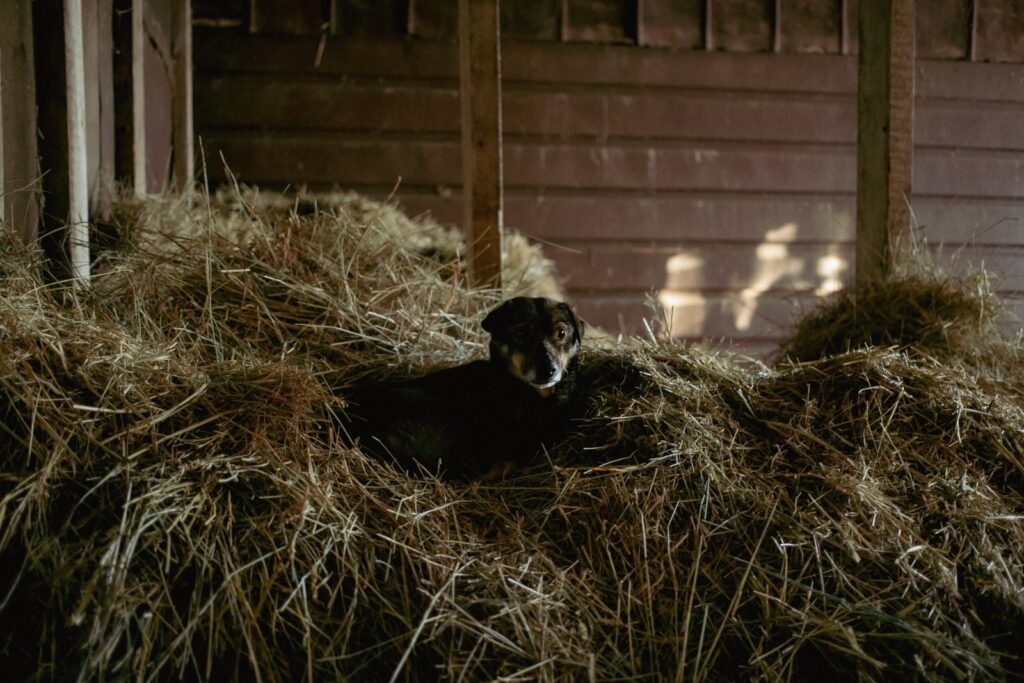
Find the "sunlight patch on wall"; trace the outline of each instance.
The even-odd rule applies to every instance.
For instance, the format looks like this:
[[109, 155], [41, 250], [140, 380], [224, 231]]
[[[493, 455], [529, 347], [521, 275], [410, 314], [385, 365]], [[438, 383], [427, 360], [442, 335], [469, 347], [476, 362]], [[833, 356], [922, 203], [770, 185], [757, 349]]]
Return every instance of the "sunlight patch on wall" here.
[[799, 227], [795, 222], [787, 222], [765, 231], [761, 243], [712, 243], [690, 247], [669, 256], [665, 263], [665, 282], [657, 297], [664, 310], [669, 334], [676, 337], [695, 338], [750, 337], [757, 336], [780, 337], [790, 321], [786, 312], [790, 306], [795, 307], [797, 298], [828, 295], [842, 288], [850, 266], [842, 244], [798, 243]]

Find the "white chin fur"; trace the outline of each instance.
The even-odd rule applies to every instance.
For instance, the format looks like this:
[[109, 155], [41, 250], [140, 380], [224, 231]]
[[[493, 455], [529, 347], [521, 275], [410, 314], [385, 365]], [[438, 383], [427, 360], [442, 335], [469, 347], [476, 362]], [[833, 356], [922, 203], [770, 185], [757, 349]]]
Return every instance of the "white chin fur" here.
[[554, 387], [561, 379], [562, 372], [559, 370], [556, 374], [553, 379], [548, 382], [543, 384], [538, 384], [530, 381], [531, 386], [537, 389], [546, 389]]

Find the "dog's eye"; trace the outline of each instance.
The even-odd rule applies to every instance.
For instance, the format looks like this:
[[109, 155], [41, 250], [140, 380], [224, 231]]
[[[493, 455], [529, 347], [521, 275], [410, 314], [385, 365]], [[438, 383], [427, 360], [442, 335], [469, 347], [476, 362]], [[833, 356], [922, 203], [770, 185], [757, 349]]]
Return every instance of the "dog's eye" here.
[[568, 333], [568, 328], [564, 325], [559, 325], [556, 329], [555, 334], [556, 338], [560, 341], [564, 340]]

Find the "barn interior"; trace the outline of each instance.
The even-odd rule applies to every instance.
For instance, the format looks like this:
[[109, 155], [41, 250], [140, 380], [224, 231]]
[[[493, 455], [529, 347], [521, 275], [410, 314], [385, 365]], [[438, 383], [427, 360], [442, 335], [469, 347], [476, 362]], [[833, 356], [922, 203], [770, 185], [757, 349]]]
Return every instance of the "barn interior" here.
[[[1024, 668], [1024, 366], [1021, 359], [1024, 244], [1024, 8], [1018, 0], [491, 0], [6, 0], [0, 7], [0, 659], [13, 680], [730, 680], [1021, 679]], [[581, 366], [587, 389], [585, 414], [523, 466], [496, 479], [460, 481], [394, 466], [345, 434], [356, 389], [486, 357], [485, 314], [514, 295], [567, 300], [587, 324]]]

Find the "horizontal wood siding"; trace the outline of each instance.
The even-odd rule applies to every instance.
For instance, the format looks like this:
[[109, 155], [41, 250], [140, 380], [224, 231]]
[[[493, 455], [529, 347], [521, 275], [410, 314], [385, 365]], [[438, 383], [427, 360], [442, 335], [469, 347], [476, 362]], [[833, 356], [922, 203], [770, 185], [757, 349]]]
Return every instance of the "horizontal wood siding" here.
[[[506, 223], [541, 242], [564, 276], [568, 292], [589, 322], [613, 331], [641, 332], [650, 300], [670, 306], [672, 330], [686, 338], [727, 338], [755, 351], [770, 348], [821, 293], [846, 284], [853, 272], [856, 60], [854, 56], [680, 52], [624, 46], [507, 41], [503, 43]], [[440, 42], [324, 39], [284, 35], [248, 35], [240, 31], [201, 29], [196, 31], [196, 124], [209, 160], [222, 153], [240, 181], [269, 186], [350, 187], [382, 198], [392, 193], [411, 214], [427, 213], [455, 225], [461, 218], [457, 72], [454, 45]], [[960, 264], [982, 262], [1005, 275], [999, 285], [1010, 297], [1024, 293], [1024, 66], [922, 61], [918, 66], [914, 211], [923, 236], [945, 254], [960, 251]], [[213, 180], [225, 179], [217, 164], [209, 164]]]

